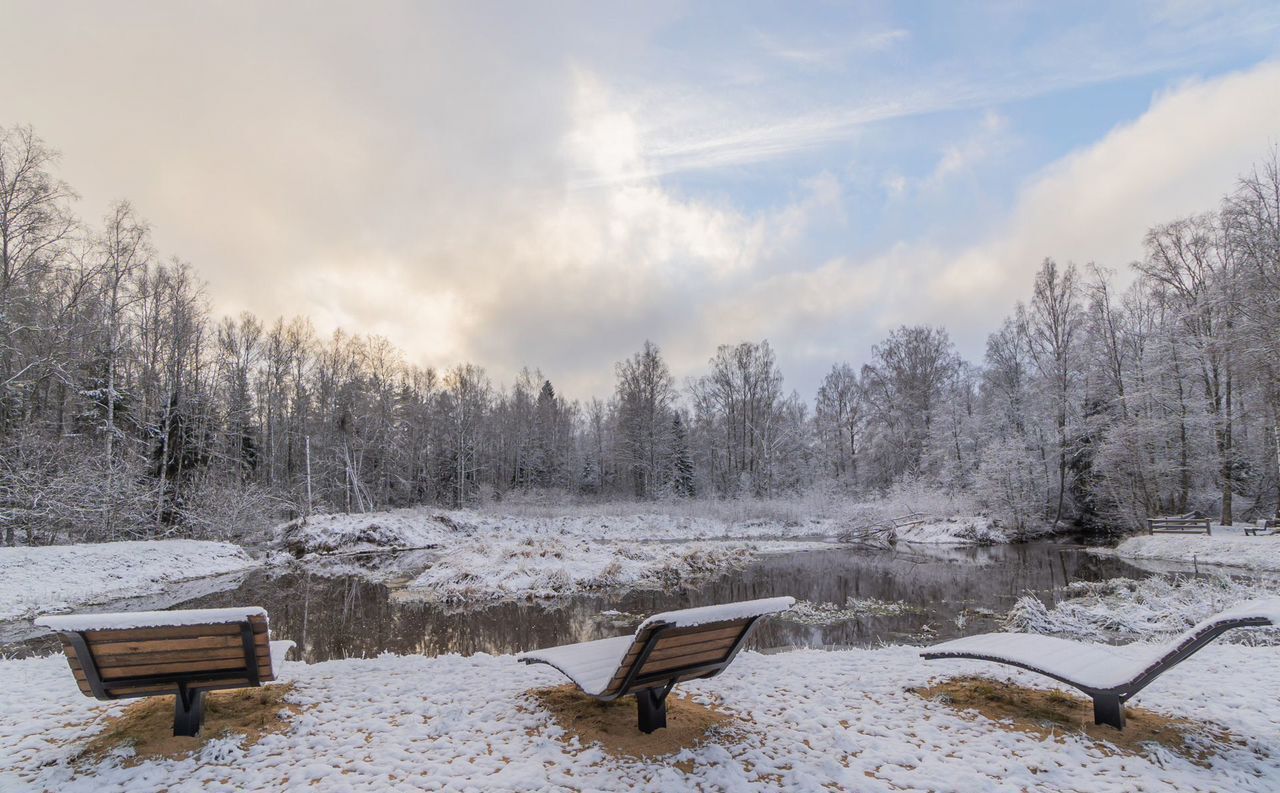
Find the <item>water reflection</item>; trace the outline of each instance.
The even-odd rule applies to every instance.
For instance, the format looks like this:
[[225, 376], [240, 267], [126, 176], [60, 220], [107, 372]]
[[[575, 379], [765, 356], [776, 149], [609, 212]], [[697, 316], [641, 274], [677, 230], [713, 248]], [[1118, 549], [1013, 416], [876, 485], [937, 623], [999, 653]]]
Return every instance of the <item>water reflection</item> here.
[[[305, 661], [374, 656], [382, 652], [437, 654], [507, 653], [628, 633], [642, 616], [663, 610], [787, 594], [816, 603], [844, 604], [851, 598], [906, 602], [918, 608], [906, 614], [864, 617], [815, 626], [776, 618], [763, 623], [753, 642], [757, 648], [856, 646], [947, 638], [993, 629], [993, 617], [974, 613], [978, 609], [1002, 615], [1022, 593], [1034, 592], [1052, 600], [1054, 590], [1073, 580], [1100, 580], [1117, 576], [1146, 577], [1146, 573], [1115, 558], [1089, 555], [1076, 546], [1046, 543], [980, 548], [903, 548], [889, 552], [837, 548], [764, 557], [749, 568], [690, 589], [672, 592], [644, 591], [608, 596], [580, 596], [553, 602], [498, 603], [464, 608], [397, 601], [387, 587], [355, 576], [323, 577], [298, 569], [253, 572], [239, 587], [185, 601], [180, 607], [197, 608], [252, 604], [268, 608], [275, 635], [296, 640]], [[28, 652], [45, 643], [39, 641], [22, 648]], [[620, 617], [602, 614], [608, 610], [624, 612]]]

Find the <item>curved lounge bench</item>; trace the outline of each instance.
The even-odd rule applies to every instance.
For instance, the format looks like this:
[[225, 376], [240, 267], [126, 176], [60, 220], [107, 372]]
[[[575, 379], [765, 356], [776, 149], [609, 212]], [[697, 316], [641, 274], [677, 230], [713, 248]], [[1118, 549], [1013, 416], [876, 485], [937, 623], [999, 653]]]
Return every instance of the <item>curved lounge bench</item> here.
[[567, 676], [586, 694], [602, 701], [611, 701], [630, 694], [637, 698], [639, 729], [647, 734], [666, 726], [666, 697], [677, 683], [700, 678], [715, 677], [729, 665], [751, 634], [760, 618], [788, 610], [796, 602], [790, 597], [779, 597], [660, 613], [646, 619], [632, 636], [622, 636], [522, 653], [516, 659], [527, 664], [545, 663], [552, 666]]
[[206, 691], [254, 687], [273, 680], [293, 641], [270, 641], [266, 610], [257, 607], [149, 612], [49, 615], [36, 618], [34, 624], [59, 632], [70, 668], [82, 693], [103, 700], [166, 695], [175, 695], [174, 735], [195, 736], [203, 721], [203, 696]]
[[1113, 646], [1094, 644], [1035, 634], [1015, 633], [992, 633], [963, 638], [930, 647], [920, 654], [927, 660], [950, 659], [976, 659], [1014, 666], [1044, 675], [1081, 690], [1093, 699], [1095, 723], [1124, 729], [1124, 704], [1163, 673], [1195, 653], [1226, 631], [1238, 628], [1280, 625], [1280, 598], [1249, 601], [1204, 620], [1166, 644]]

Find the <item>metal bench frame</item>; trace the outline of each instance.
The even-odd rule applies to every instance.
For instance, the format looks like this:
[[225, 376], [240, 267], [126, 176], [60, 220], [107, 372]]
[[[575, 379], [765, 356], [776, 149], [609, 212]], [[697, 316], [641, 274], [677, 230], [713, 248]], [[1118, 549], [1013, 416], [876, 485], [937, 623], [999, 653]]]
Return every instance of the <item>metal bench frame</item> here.
[[1165, 672], [1193, 655], [1225, 632], [1238, 628], [1270, 626], [1273, 622], [1265, 617], [1242, 617], [1211, 624], [1201, 631], [1190, 636], [1132, 679], [1114, 687], [1106, 688], [1091, 687], [1032, 665], [978, 653], [958, 652], [922, 652], [921, 656], [927, 660], [962, 658], [987, 661], [1017, 667], [1051, 678], [1080, 690], [1092, 699], [1094, 708], [1094, 723], [1108, 725], [1122, 731], [1125, 723], [1124, 704]]
[[[101, 678], [96, 659], [81, 631], [59, 631], [60, 635], [74, 648], [87, 682], [95, 697], [105, 701], [156, 695], [152, 694], [136, 694], [114, 695], [108, 693], [107, 688], [113, 689], [171, 684], [175, 686], [175, 712], [173, 730], [174, 736], [196, 736], [203, 722], [203, 698], [206, 691], [260, 686], [261, 682], [252, 624], [248, 620], [238, 623], [244, 651], [245, 664], [242, 669], [223, 669], [204, 672], [187, 672], [165, 673], [116, 678], [106, 681]], [[246, 678], [248, 685], [219, 685], [213, 681]]]

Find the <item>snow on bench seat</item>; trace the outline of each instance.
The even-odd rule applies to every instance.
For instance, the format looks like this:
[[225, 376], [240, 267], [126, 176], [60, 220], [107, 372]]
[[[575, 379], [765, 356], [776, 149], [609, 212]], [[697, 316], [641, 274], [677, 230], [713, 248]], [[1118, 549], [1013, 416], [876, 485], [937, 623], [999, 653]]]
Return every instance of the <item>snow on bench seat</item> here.
[[745, 619], [787, 611], [794, 605], [795, 599], [789, 596], [785, 596], [698, 607], [661, 613], [651, 616], [642, 623], [637, 630], [637, 635], [647, 627], [659, 623], [669, 624], [678, 627], [693, 627], [704, 624]]
[[928, 656], [966, 656], [1031, 668], [1080, 687], [1105, 690], [1124, 687], [1167, 659], [1182, 647], [1216, 628], [1245, 620], [1262, 619], [1273, 625], [1280, 624], [1280, 598], [1247, 601], [1203, 620], [1175, 638], [1163, 644], [1113, 646], [1089, 643], [1036, 634], [1014, 633], [991, 633], [963, 638], [928, 647], [924, 653]]
[[958, 639], [926, 648], [930, 656], [966, 656], [1027, 667], [1092, 688], [1107, 689], [1121, 685], [1144, 671], [1166, 653], [1163, 646], [1126, 646], [1120, 647], [1092, 644], [1044, 635], [1019, 633], [991, 633]]
[[586, 693], [593, 696], [602, 694], [614, 676], [623, 658], [634, 641], [634, 637], [629, 635], [543, 649], [524, 653], [517, 656], [517, 660], [546, 663], [561, 671]]
[[68, 631], [73, 632], [161, 627], [177, 627], [198, 625], [242, 622], [254, 617], [268, 618], [266, 610], [259, 607], [238, 607], [232, 608], [104, 613], [100, 614], [88, 613], [61, 615], [43, 615], [33, 620], [33, 624], [57, 631]]

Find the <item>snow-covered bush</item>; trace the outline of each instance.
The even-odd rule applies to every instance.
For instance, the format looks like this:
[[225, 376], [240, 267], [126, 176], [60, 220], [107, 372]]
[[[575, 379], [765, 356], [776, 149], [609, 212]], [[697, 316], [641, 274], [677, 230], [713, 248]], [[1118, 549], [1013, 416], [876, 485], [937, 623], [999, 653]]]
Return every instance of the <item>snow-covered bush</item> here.
[[[1218, 575], [1191, 577], [1155, 577], [1139, 580], [1116, 578], [1100, 582], [1074, 582], [1063, 589], [1065, 599], [1050, 608], [1032, 594], [1020, 598], [1004, 619], [1004, 627], [1009, 630], [1058, 635], [1084, 640], [1097, 641], [1137, 638], [1163, 638], [1183, 631], [1210, 616], [1245, 600], [1280, 596], [1280, 582], [1272, 580], [1245, 580]], [[1280, 642], [1280, 629], [1231, 632], [1223, 638], [1228, 641], [1271, 644]]]

